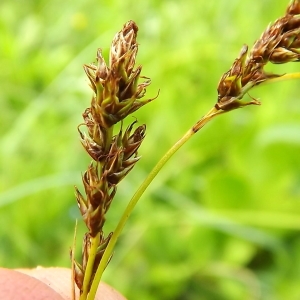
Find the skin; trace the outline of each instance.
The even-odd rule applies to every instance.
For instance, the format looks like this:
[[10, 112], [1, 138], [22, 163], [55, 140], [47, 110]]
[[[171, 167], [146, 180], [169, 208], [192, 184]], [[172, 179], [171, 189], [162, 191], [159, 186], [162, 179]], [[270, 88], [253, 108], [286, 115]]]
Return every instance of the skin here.
[[[71, 270], [66, 268], [46, 268], [38, 267], [35, 269], [21, 269], [13, 270], [0, 268], [0, 299], [13, 300], [21, 299], [24, 300], [71, 300]], [[127, 300], [124, 297], [111, 287], [105, 283], [101, 283], [97, 293], [96, 300]]]

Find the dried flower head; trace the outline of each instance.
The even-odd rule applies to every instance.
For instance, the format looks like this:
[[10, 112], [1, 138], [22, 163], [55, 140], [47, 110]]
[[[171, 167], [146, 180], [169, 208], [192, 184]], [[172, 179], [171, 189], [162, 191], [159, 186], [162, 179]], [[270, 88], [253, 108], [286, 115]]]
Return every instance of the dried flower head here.
[[[101, 127], [108, 128], [123, 119], [128, 115], [155, 98], [147, 99], [142, 99], [145, 95], [147, 86], [151, 83], [150, 79], [141, 75], [142, 66], [135, 67], [136, 58], [138, 47], [136, 40], [138, 29], [137, 25], [133, 21], [129, 21], [124, 26], [122, 30], [115, 35], [111, 47], [109, 61], [109, 65], [107, 65], [102, 55], [101, 49], [98, 50], [97, 55], [98, 66], [92, 64], [83, 66], [90, 81], [90, 85], [95, 94], [93, 98], [90, 112]], [[139, 84], [140, 79], [145, 80]]]
[[244, 45], [239, 56], [235, 61], [229, 71], [223, 74], [218, 85], [218, 100], [215, 106], [216, 109], [226, 111], [253, 104], [260, 104], [260, 102], [254, 99], [248, 102], [241, 101], [245, 94], [253, 87], [271, 78], [282, 76], [280, 75], [267, 73], [264, 69], [265, 65], [270, 62], [276, 64], [300, 61], [300, 0], [293, 0], [287, 9], [285, 16], [277, 20], [264, 31], [260, 38], [256, 41], [248, 56], [248, 47]]
[[[110, 50], [109, 64], [107, 65], [99, 48], [97, 55], [98, 66], [93, 64], [83, 66], [89, 79], [91, 87], [94, 93], [90, 106], [84, 111], [83, 116], [84, 123], [78, 127], [82, 145], [93, 160], [82, 177], [84, 189], [84, 194], [75, 186], [75, 193], [79, 209], [88, 230], [83, 239], [82, 254], [82, 264], [73, 260], [74, 279], [81, 293], [88, 293], [91, 283], [111, 236], [111, 232], [106, 237], [102, 230], [106, 219], [106, 214], [116, 193], [118, 184], [132, 169], [139, 159], [138, 150], [145, 136], [146, 126], [142, 125], [134, 129], [135, 121], [123, 132], [123, 118], [154, 99], [142, 99], [150, 82], [149, 78], [140, 76], [142, 66], [135, 67], [138, 45], [136, 40], [138, 28], [132, 20], [124, 25], [122, 30], [115, 35]], [[113, 135], [114, 125], [118, 122], [122, 122], [118, 134]], [[86, 128], [86, 132], [80, 130], [83, 124]], [[138, 82], [142, 78], [144, 82]]]

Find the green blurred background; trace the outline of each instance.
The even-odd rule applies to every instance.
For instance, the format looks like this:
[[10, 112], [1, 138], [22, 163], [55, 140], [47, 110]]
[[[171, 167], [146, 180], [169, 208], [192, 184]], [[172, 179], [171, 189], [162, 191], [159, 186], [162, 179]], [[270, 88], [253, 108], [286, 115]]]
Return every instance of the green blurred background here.
[[[139, 50], [138, 63], [143, 64], [143, 74], [152, 78], [152, 84], [146, 94], [152, 98], [160, 88], [160, 97], [134, 114], [140, 123], [147, 123], [147, 136], [140, 150], [142, 159], [121, 184], [108, 216], [106, 227], [107, 232], [114, 229], [123, 210], [134, 191], [164, 152], [215, 103], [217, 83], [222, 74], [229, 69], [244, 43], [252, 45], [269, 23], [283, 14], [288, 1], [260, 0], [230, 1], [183, 0], [171, 1], [147, 0], [141, 1], [123, 0], [90, 1], [30, 0], [25, 2], [2, 0], [0, 6], [0, 95], [1, 99], [0, 182], [0, 263], [1, 267], [70, 266], [69, 249], [72, 243], [75, 219], [79, 217], [72, 185], [81, 186], [80, 178], [90, 161], [81, 147], [76, 127], [82, 121], [81, 114], [88, 105], [92, 94], [81, 65], [94, 61], [99, 46], [107, 56], [112, 37], [131, 18], [139, 25]], [[248, 107], [219, 117], [201, 131], [175, 155], [155, 180], [138, 205], [117, 245], [113, 259], [106, 271], [104, 279], [131, 300], [173, 299], [180, 300], [300, 299], [300, 157], [300, 109], [299, 80], [257, 87], [250, 95], [262, 101], [262, 107]], [[300, 69], [297, 63], [269, 67], [277, 73], [294, 72]], [[78, 232], [78, 253], [85, 228], [80, 221]]]

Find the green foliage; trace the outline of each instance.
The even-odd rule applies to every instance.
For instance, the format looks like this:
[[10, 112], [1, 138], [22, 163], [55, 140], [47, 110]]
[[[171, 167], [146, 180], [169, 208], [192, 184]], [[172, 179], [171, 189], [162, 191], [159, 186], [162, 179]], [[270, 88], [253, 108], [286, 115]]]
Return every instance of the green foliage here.
[[[160, 97], [134, 114], [141, 123], [147, 123], [147, 135], [140, 151], [142, 158], [133, 171], [122, 183], [108, 216], [107, 230], [113, 230], [122, 211], [138, 185], [165, 151], [215, 103], [218, 80], [237, 56], [243, 43], [251, 45], [269, 23], [282, 15], [288, 1], [234, 1], [145, 1], [119, 0], [95, 2], [91, 1], [27, 1], [25, 5], [5, 0], [0, 5], [1, 122], [0, 225], [0, 265], [6, 267], [32, 267], [38, 265], [70, 266], [69, 255], [75, 220], [79, 216], [73, 191], [73, 184], [80, 185], [80, 176], [90, 161], [81, 148], [76, 127], [81, 121], [81, 114], [88, 105], [91, 95], [82, 65], [94, 60], [97, 47], [101, 47], [106, 55], [113, 35], [131, 18], [139, 24], [139, 51], [138, 62], [143, 65], [143, 74], [152, 78], [152, 84], [148, 91], [150, 98], [160, 89]], [[262, 101], [262, 107], [249, 107], [226, 114], [215, 119], [176, 154], [159, 175], [138, 205], [118, 244], [113, 258], [106, 271], [104, 280], [120, 290], [129, 299], [209, 299], [292, 299], [299, 299], [300, 261], [299, 231], [300, 227], [300, 165], [299, 154], [300, 146], [299, 129], [300, 125], [299, 82], [291, 81], [257, 88], [250, 94]], [[300, 70], [297, 63], [288, 65], [271, 67], [279, 74]], [[81, 237], [84, 229], [80, 223], [77, 236]]]

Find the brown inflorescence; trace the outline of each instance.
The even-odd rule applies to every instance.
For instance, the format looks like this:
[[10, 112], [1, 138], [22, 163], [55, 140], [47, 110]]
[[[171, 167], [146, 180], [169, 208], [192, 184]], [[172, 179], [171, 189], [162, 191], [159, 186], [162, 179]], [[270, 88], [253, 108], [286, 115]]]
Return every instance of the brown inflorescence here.
[[242, 107], [246, 105], [257, 104], [261, 103], [254, 99], [248, 102], [241, 101], [245, 94], [253, 87], [271, 78], [282, 76], [280, 75], [266, 73], [264, 68], [267, 63], [280, 64], [291, 62], [296, 62], [300, 61], [300, 0], [293, 0], [288, 7], [285, 15], [277, 20], [264, 31], [260, 38], [256, 41], [248, 55], [248, 46], [244, 45], [239, 56], [234, 62], [230, 70], [223, 74], [218, 85], [218, 100], [215, 107], [220, 110], [226, 111]]
[[[95, 94], [92, 100], [90, 112], [100, 126], [106, 128], [110, 127], [155, 98], [147, 99], [143, 99], [147, 87], [151, 82], [150, 78], [141, 75], [142, 66], [135, 67], [136, 57], [138, 50], [138, 46], [136, 39], [138, 28], [134, 21], [130, 21], [124, 25], [123, 30], [116, 34], [111, 45], [109, 64], [107, 65], [102, 55], [101, 49], [98, 49], [97, 56], [98, 65], [90, 64], [83, 67], [90, 81], [90, 85]], [[139, 84], [140, 79], [145, 80]]]
[[[122, 30], [116, 34], [111, 45], [109, 63], [106, 64], [100, 48], [97, 53], [97, 64], [84, 65], [84, 69], [89, 79], [93, 94], [90, 107], [85, 110], [83, 114], [84, 123], [78, 127], [82, 145], [93, 160], [82, 177], [84, 192], [82, 194], [76, 186], [75, 189], [76, 198], [82, 216], [88, 230], [83, 240], [82, 253], [82, 263], [73, 260], [75, 282], [81, 291], [87, 265], [90, 254], [91, 245], [96, 236], [100, 236], [92, 268], [91, 281], [111, 236], [110, 232], [106, 237], [102, 230], [105, 222], [105, 216], [116, 193], [118, 183], [130, 172], [139, 159], [138, 150], [145, 136], [146, 126], [142, 125], [135, 128], [136, 120], [123, 132], [123, 120], [127, 116], [155, 98], [143, 99], [146, 92], [146, 88], [151, 82], [149, 78], [141, 76], [142, 66], [135, 67], [135, 63], [138, 47], [136, 40], [138, 28], [133, 21], [129, 21], [124, 26]], [[120, 121], [120, 128], [117, 134], [113, 135], [113, 126]], [[82, 125], [86, 126], [86, 132], [81, 130]]]

